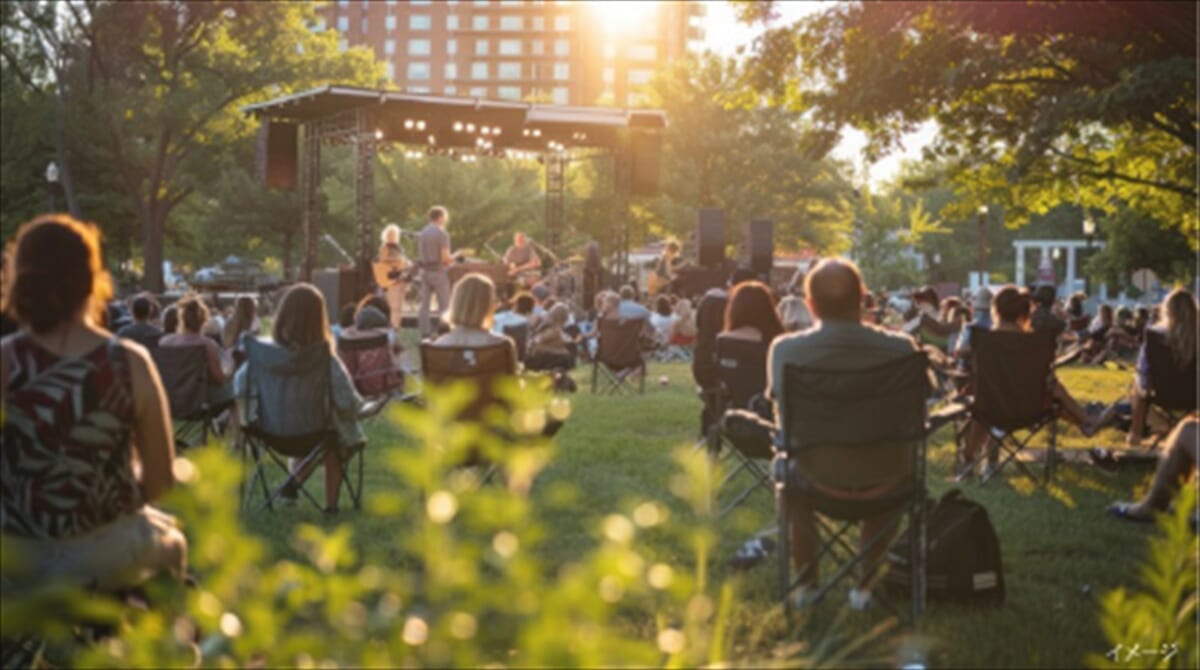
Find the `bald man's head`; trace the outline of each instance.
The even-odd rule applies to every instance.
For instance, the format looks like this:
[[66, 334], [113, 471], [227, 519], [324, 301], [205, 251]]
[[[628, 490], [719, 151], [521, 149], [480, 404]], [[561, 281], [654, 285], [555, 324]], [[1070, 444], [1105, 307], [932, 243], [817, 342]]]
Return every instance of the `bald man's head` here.
[[862, 299], [864, 288], [860, 272], [854, 263], [845, 259], [823, 259], [808, 274], [805, 279], [805, 292], [807, 301], [811, 310], [818, 319], [827, 320], [860, 321]]

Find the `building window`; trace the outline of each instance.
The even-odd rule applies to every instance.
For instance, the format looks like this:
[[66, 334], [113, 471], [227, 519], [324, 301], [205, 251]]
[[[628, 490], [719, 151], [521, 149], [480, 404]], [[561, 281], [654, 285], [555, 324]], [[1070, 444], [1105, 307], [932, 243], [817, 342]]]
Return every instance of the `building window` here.
[[519, 101], [521, 98], [521, 88], [517, 86], [501, 86], [497, 88], [497, 98], [504, 100], [514, 100]]
[[544, 17], [538, 16], [532, 18], [532, 29], [536, 31], [541, 31], [545, 29], [545, 24]]
[[473, 87], [469, 89], [469, 96], [474, 97], [484, 98], [488, 97], [488, 89], [485, 87]]
[[486, 6], [489, 4], [488, 0], [474, 0], [474, 5], [477, 6]]
[[605, 43], [603, 49], [603, 54], [605, 59], [611, 60], [615, 58], [616, 52], [615, 46], [611, 43]]
[[570, 45], [569, 40], [563, 39], [556, 39], [554, 43], [554, 52], [556, 56], [567, 56], [570, 52]]
[[554, 28], [557, 31], [566, 31], [570, 30], [570, 17], [566, 15], [560, 15], [555, 17]]
[[368, 18], [365, 16], [363, 16], [360, 21], [360, 32], [364, 34], [368, 32]]
[[471, 65], [471, 77], [475, 80], [485, 80], [489, 78], [489, 70], [487, 62], [473, 62]]
[[449, 39], [446, 43], [446, 53], [449, 55], [453, 55], [457, 54], [457, 39]]
[[482, 15], [476, 15], [472, 17], [472, 28], [478, 31], [489, 30], [489, 17]]
[[456, 15], [448, 15], [446, 18], [446, 28], [449, 30], [457, 30], [459, 27], [459, 17]]
[[519, 80], [521, 77], [521, 64], [518, 62], [503, 62], [498, 64], [497, 74], [497, 78], [503, 80]]
[[498, 50], [499, 54], [508, 56], [519, 55], [521, 54], [521, 41], [513, 39], [505, 39], [499, 41]]
[[457, 65], [454, 63], [447, 63], [444, 67], [444, 78], [447, 80], [454, 80], [458, 78], [457, 69]]
[[386, 62], [386, 76], [389, 81], [394, 81], [395, 77], [395, 65], [391, 62]]
[[426, 81], [430, 79], [430, 63], [422, 61], [416, 61], [408, 63], [407, 74], [408, 80]]
[[339, 16], [337, 19], [337, 27], [338, 31], [343, 32], [348, 31], [348, 17], [344, 16]]
[[395, 52], [395, 41], [389, 38], [385, 40], [384, 51], [386, 55], [393, 55]]
[[443, 88], [445, 95], [456, 95], [457, 91], [457, 87], [453, 85], [448, 85]]
[[422, 31], [431, 29], [431, 19], [430, 15], [422, 14], [414, 14], [409, 17], [409, 26], [410, 30], [418, 30]]
[[569, 89], [564, 87], [555, 87], [552, 92], [552, 99], [554, 104], [561, 105], [565, 105], [569, 103]]
[[426, 86], [410, 86], [406, 88], [407, 92], [411, 93], [422, 94], [427, 94], [431, 92], [430, 87]]
[[603, 82], [607, 84], [612, 84], [615, 80], [615, 72], [613, 67], [605, 67], [602, 74]]
[[553, 67], [553, 80], [564, 81], [570, 79], [569, 68], [569, 63], [556, 62]]
[[653, 76], [653, 71], [646, 69], [631, 69], [628, 73], [628, 80], [631, 85], [640, 85], [649, 83]]
[[[432, 4], [432, 0], [409, 0], [409, 5], [428, 5]], [[389, 0], [389, 4], [393, 4], [391, 0]]]
[[510, 31], [518, 31], [524, 28], [523, 18], [520, 16], [502, 16], [500, 19], [499, 26], [501, 30]]
[[385, 24], [386, 30], [390, 31], [394, 31], [396, 28], [396, 16], [388, 15], [385, 20]]
[[338, 0], [338, 5], [341, 7], [348, 7], [349, 3], [349, 0]]
[[413, 56], [426, 56], [430, 55], [431, 49], [430, 44], [430, 40], [426, 39], [410, 39], [408, 45], [408, 55]]
[[544, 55], [544, 42], [541, 40], [532, 40], [531, 43], [531, 53], [534, 55]]
[[318, 17], [316, 20], [316, 32], [322, 32], [326, 30], [327, 26], [326, 19], [323, 17]]
[[643, 44], [630, 47], [628, 53], [630, 60], [647, 61], [655, 61], [657, 58], [657, 48], [653, 45], [648, 45]]
[[481, 56], [485, 56], [489, 54], [488, 40], [477, 40], [475, 43], [475, 55]]

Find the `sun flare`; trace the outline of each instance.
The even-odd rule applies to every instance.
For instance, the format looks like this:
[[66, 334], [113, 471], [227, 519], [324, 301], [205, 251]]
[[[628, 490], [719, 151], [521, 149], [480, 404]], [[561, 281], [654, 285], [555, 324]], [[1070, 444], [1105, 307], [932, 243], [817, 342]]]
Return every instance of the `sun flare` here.
[[658, 10], [660, 2], [649, 0], [635, 0], [619, 2], [592, 2], [589, 7], [593, 15], [597, 18], [603, 31], [607, 34], [618, 37], [637, 28]]

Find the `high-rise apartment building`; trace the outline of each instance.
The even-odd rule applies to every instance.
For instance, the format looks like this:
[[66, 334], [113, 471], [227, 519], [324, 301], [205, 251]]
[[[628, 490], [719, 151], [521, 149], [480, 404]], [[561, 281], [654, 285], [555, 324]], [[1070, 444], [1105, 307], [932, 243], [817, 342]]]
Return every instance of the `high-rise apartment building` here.
[[558, 104], [636, 106], [640, 100], [639, 87], [648, 82], [659, 64], [682, 56], [688, 48], [703, 39], [704, 3], [695, 2], [564, 2], [529, 0], [338, 0], [327, 4], [321, 11], [322, 27], [338, 31], [343, 47], [367, 45], [387, 64], [387, 76], [405, 91], [509, 100], [533, 100]]

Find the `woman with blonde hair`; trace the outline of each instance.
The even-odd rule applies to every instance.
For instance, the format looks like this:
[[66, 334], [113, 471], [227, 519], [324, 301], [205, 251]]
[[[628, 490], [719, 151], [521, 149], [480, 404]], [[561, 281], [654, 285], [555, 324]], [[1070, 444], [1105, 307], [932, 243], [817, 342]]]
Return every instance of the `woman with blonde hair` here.
[[20, 330], [0, 341], [0, 377], [3, 381], [3, 427], [0, 452], [0, 534], [5, 550], [25, 559], [18, 570], [6, 560], [1, 583], [9, 591], [63, 582], [106, 591], [133, 586], [163, 570], [182, 578], [186, 572], [187, 543], [172, 517], [150, 506], [173, 486], [174, 441], [166, 396], [152, 360], [142, 345], [119, 339], [98, 325], [104, 305], [111, 295], [110, 278], [103, 268], [97, 228], [64, 215], [45, 215], [21, 226], [10, 249], [3, 286], [2, 310], [20, 324]]
[[668, 344], [689, 347], [694, 344], [697, 334], [694, 312], [690, 300], [681, 297], [674, 307], [675, 319], [669, 331]]
[[401, 229], [395, 224], [388, 224], [381, 233], [381, 244], [377, 262], [391, 265], [388, 284], [381, 286], [390, 310], [392, 328], [399, 330], [401, 323], [405, 294], [407, 286], [403, 279], [401, 274], [407, 262], [400, 244]]
[[[1182, 369], [1194, 364], [1197, 355], [1197, 300], [1190, 292], [1182, 288], [1176, 288], [1167, 295], [1161, 304], [1159, 322], [1147, 328], [1164, 334], [1166, 343], [1176, 364]], [[1150, 374], [1145, 338], [1138, 355], [1132, 401], [1132, 421], [1125, 441], [1130, 447], [1141, 443], [1149, 407], [1147, 396], [1153, 384]]]
[[491, 279], [481, 274], [472, 273], [465, 276], [454, 285], [450, 299], [446, 320], [450, 326], [450, 330], [433, 341], [433, 346], [482, 348], [501, 342], [507, 342], [513, 351], [513, 362], [517, 360], [515, 343], [510, 337], [490, 333], [496, 299], [495, 286]]

